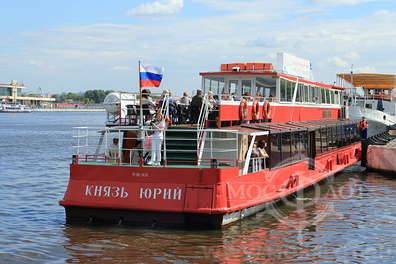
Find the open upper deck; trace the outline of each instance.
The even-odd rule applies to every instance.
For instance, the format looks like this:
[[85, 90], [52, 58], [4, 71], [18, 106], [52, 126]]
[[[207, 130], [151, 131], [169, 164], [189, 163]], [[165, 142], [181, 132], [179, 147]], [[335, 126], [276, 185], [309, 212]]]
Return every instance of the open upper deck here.
[[[76, 141], [76, 152], [73, 162], [82, 164], [135, 167], [159, 167], [182, 168], [236, 168], [240, 171], [240, 175], [265, 169], [273, 169], [298, 162], [324, 154], [354, 143], [360, 140], [355, 122], [347, 120], [324, 120], [320, 121], [296, 122], [273, 124], [248, 124], [220, 129], [203, 129], [169, 128], [164, 131], [162, 155], [162, 161], [160, 165], [151, 165], [147, 163], [152, 152], [151, 134], [153, 130], [149, 127], [142, 130], [137, 127], [87, 128], [77, 128], [74, 137]], [[265, 142], [265, 151], [269, 154], [268, 158], [253, 155], [254, 151], [254, 143]], [[120, 143], [115, 147], [111, 144], [113, 138], [118, 138]]]

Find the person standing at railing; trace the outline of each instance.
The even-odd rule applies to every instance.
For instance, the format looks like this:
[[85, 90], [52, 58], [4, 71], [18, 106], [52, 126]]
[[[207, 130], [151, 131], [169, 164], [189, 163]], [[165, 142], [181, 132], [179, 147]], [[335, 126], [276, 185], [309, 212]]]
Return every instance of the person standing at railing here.
[[117, 138], [113, 138], [112, 144], [110, 145], [108, 149], [109, 153], [109, 162], [112, 163], [117, 163], [117, 162], [119, 158], [119, 139]]
[[151, 91], [148, 89], [143, 89], [142, 92], [142, 101], [143, 113], [146, 117], [146, 120], [151, 120], [152, 116], [155, 112], [155, 106], [154, 102], [151, 97]]
[[200, 113], [203, 102], [202, 90], [198, 89], [197, 92], [197, 94], [193, 97], [191, 102], [190, 104], [190, 108], [191, 122], [193, 123], [197, 123], [199, 118]]
[[152, 136], [151, 153], [151, 160], [146, 164], [151, 165], [160, 165], [161, 161], [161, 153], [163, 137], [164, 131], [166, 126], [164, 117], [161, 112], [160, 114], [159, 111], [156, 115], [155, 120], [152, 124], [152, 126], [154, 130], [154, 132]]
[[368, 124], [364, 116], [362, 116], [362, 120], [358, 122], [358, 128], [360, 132], [362, 140], [363, 139], [367, 139], [368, 137]]
[[265, 169], [267, 167], [266, 165], [266, 161], [269, 157], [269, 156], [265, 149], [267, 146], [267, 144], [265, 140], [260, 140], [258, 143], [257, 148], [258, 156], [263, 159], [262, 160], [261, 163], [262, 161], [261, 167]]

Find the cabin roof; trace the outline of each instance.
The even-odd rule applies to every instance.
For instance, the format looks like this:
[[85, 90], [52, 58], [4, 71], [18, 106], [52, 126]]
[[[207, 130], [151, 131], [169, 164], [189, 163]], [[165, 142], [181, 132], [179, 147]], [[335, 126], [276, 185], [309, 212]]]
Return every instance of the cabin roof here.
[[315, 121], [295, 122], [278, 123], [258, 124], [248, 124], [240, 126], [246, 129], [252, 129], [266, 131], [270, 133], [295, 132], [296, 131], [310, 131], [325, 127], [333, 127], [339, 125], [354, 124], [354, 121], [350, 120], [313, 120]]
[[364, 73], [360, 74], [337, 74], [337, 78], [338, 77], [350, 83], [357, 87], [363, 87], [367, 89], [391, 89], [395, 88], [396, 84], [396, 75], [386, 74], [373, 74]]

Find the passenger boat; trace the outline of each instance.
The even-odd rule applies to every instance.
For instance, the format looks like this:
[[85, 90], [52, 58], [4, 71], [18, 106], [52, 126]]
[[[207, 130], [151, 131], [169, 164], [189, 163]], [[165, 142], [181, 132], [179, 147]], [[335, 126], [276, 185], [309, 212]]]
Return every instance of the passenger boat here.
[[32, 112], [32, 109], [26, 105], [9, 103], [0, 103], [0, 113], [28, 113]]
[[[131, 101], [123, 101], [121, 96], [111, 95], [113, 104], [108, 109], [108, 119], [104, 128], [76, 127], [76, 154], [73, 155], [68, 186], [64, 196], [60, 203], [65, 209], [67, 223], [107, 223], [140, 226], [162, 226], [218, 228], [241, 219], [264, 209], [266, 205], [302, 190], [357, 162], [361, 155], [361, 146], [356, 122], [346, 119], [342, 101], [343, 87], [315, 82], [274, 69], [271, 63], [237, 63], [221, 65], [219, 72], [201, 72], [204, 97], [197, 124], [170, 124], [165, 130], [163, 142], [163, 158], [160, 165], [147, 165], [143, 157], [149, 150], [147, 140], [153, 129], [143, 119], [151, 119], [143, 107], [144, 118], [140, 119], [140, 105], [131, 105]], [[266, 142], [265, 150], [269, 157], [253, 155], [256, 142]], [[109, 143], [115, 137], [120, 139], [115, 156], [109, 154]], [[215, 96], [218, 106], [210, 110], [207, 95], [210, 90]], [[160, 110], [165, 113], [169, 113], [166, 96]]]

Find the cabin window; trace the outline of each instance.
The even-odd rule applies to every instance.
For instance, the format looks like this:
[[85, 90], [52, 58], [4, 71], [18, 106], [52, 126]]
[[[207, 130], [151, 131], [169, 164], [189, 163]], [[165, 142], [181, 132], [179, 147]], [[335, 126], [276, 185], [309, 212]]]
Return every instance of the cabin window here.
[[276, 80], [272, 78], [264, 78], [258, 77], [255, 82], [256, 88], [256, 93], [260, 93], [261, 96], [268, 97], [272, 96], [272, 97], [276, 96]]
[[316, 153], [318, 154], [322, 153], [322, 151], [321, 130], [319, 129], [315, 131], [315, 135], [316, 149]]
[[290, 163], [291, 159], [291, 132], [286, 132], [288, 133], [282, 133], [281, 135], [282, 153], [282, 164], [285, 164]]
[[281, 101], [286, 102], [290, 102], [292, 101], [293, 93], [295, 86], [295, 82], [290, 81], [283, 79], [281, 79], [281, 85], [280, 89], [281, 93]]
[[299, 132], [295, 132], [291, 133], [291, 160], [297, 161], [301, 159], [299, 151], [300, 134]]
[[306, 159], [308, 154], [307, 150], [308, 146], [308, 131], [295, 131], [293, 132], [286, 132], [271, 134], [271, 140], [270, 167], [272, 168], [282, 166], [296, 162]]
[[285, 79], [281, 79], [280, 82], [280, 93], [281, 97], [280, 95], [281, 101], [285, 102], [286, 100], [287, 102], [286, 98], [287, 82]]
[[326, 152], [328, 149], [328, 139], [327, 128], [325, 127], [323, 128], [321, 128], [321, 134], [322, 148], [322, 152]]
[[344, 129], [344, 127], [345, 126], [339, 125], [337, 129], [338, 130], [337, 132], [338, 136], [337, 138], [339, 141], [340, 146], [345, 146], [346, 144], [346, 137]]
[[252, 90], [252, 81], [250, 80], [242, 80], [242, 94], [249, 93], [251, 96]]
[[314, 86], [310, 86], [310, 95], [309, 102], [315, 102], [314, 97], [315, 99], [315, 88]]
[[306, 159], [308, 156], [308, 135], [309, 137], [308, 131], [304, 131], [300, 132], [301, 137], [300, 146], [300, 151], [302, 158], [302, 159]]
[[330, 145], [332, 151], [333, 150], [337, 148], [337, 128], [338, 127], [334, 126], [332, 127], [331, 128], [331, 141]]
[[325, 88], [326, 96], [326, 103], [329, 104], [330, 104], [330, 90], [326, 89]]
[[308, 97], [309, 99], [309, 87], [308, 85], [304, 85], [304, 102], [308, 102], [309, 101]]
[[301, 82], [300, 84], [299, 82], [298, 87], [296, 98], [296, 102], [302, 102], [303, 100], [302, 96], [303, 92], [303, 88], [304, 86]]
[[295, 83], [290, 81], [288, 81], [287, 90], [286, 100], [289, 102], [291, 102], [292, 101], [293, 93], [295, 87]]
[[322, 102], [321, 98], [322, 100], [321, 93], [321, 89], [319, 87], [315, 87], [315, 102], [319, 104]]
[[320, 88], [321, 96], [321, 103], [325, 104], [326, 103], [326, 99], [325, 90], [322, 88]]
[[281, 149], [281, 145], [280, 138], [281, 140], [280, 134], [271, 134], [271, 156], [270, 154], [271, 166], [272, 168], [280, 165], [280, 164], [282, 160]]
[[230, 80], [229, 83], [229, 92], [231, 95], [239, 93], [238, 92], [238, 80]]
[[220, 77], [206, 77], [204, 80], [204, 88], [205, 92], [210, 91], [211, 91], [215, 94], [222, 94], [224, 91], [224, 78]]

